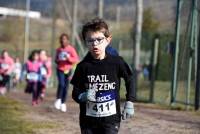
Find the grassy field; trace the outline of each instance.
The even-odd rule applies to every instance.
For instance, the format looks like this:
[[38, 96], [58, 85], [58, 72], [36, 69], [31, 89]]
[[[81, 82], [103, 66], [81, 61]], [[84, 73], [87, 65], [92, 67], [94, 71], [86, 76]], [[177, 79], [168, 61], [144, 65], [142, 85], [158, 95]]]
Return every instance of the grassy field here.
[[[176, 101], [178, 101], [172, 105], [170, 105], [171, 93], [171, 82], [169, 81], [157, 81], [155, 82], [154, 95], [154, 104], [158, 104], [162, 107], [166, 107], [170, 109], [174, 109], [185, 110], [187, 106], [183, 104], [186, 100], [186, 86], [184, 82], [179, 82], [178, 85], [176, 97]], [[140, 80], [138, 84], [137, 93], [137, 100], [143, 102], [149, 102], [150, 86], [150, 82], [148, 81]], [[191, 110], [195, 109], [194, 108], [194, 104], [195, 88], [191, 86], [191, 88], [189, 100], [190, 100], [190, 104], [187, 108], [188, 108]], [[125, 99], [125, 95], [126, 93], [124, 83], [124, 81], [122, 81], [121, 88], [121, 95], [122, 99]]]
[[46, 129], [55, 127], [55, 125], [53, 123], [45, 121], [46, 122], [36, 122], [25, 119], [24, 116], [28, 114], [29, 110], [24, 106], [20, 103], [16, 101], [12, 100], [2, 96], [0, 96], [0, 130], [1, 134], [34, 134], [35, 132], [34, 130], [42, 129]]

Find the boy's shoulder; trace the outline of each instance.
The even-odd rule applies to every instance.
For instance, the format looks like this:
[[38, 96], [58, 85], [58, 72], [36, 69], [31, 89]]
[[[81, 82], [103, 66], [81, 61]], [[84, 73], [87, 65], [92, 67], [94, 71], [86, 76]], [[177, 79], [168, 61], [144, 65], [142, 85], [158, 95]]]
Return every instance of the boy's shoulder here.
[[76, 65], [78, 66], [82, 66], [88, 63], [92, 60], [88, 52], [85, 57]]
[[[121, 56], [115, 55], [107, 54], [107, 56], [105, 60], [103, 61], [113, 64], [119, 64], [124, 62], [123, 58]], [[90, 54], [88, 53], [78, 64], [77, 66], [83, 66], [91, 63], [95, 61], [94, 60]]]
[[108, 60], [116, 63], [120, 63], [124, 62], [124, 60], [121, 56], [117, 55], [107, 54], [108, 58]]

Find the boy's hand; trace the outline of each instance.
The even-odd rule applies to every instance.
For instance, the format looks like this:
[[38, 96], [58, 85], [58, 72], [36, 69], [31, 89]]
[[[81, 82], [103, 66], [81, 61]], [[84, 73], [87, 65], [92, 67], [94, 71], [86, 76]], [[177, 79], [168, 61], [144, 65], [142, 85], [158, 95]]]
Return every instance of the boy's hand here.
[[96, 93], [94, 89], [89, 89], [85, 92], [81, 93], [78, 97], [81, 102], [92, 101], [96, 101], [96, 96], [95, 98], [96, 94]]
[[124, 109], [122, 113], [122, 119], [124, 120], [128, 118], [130, 118], [134, 116], [134, 106], [133, 102], [129, 101], [126, 101], [124, 107]]

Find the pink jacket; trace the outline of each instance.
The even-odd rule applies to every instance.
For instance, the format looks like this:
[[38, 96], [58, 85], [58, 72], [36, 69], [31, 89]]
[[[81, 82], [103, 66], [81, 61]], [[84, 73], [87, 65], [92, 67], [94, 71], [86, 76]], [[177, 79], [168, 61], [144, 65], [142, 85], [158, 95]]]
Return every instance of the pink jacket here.
[[53, 59], [50, 58], [49, 57], [45, 63], [46, 68], [47, 66], [47, 71], [48, 71], [47, 75], [48, 79], [52, 74], [52, 61], [51, 60]]
[[7, 74], [7, 75], [12, 73], [13, 69], [14, 69], [14, 60], [10, 57], [8, 57], [4, 58], [0, 57], [0, 73], [3, 74]]
[[61, 47], [56, 50], [56, 60], [55, 60], [57, 64], [57, 69], [58, 69], [64, 72], [64, 71], [68, 71], [72, 68], [73, 64], [77, 63], [79, 60], [78, 54], [77, 53], [74, 47], [70, 45], [66, 46], [65, 48], [61, 48]]
[[48, 78], [52, 75], [52, 67], [51, 58], [49, 58], [45, 61], [38, 61], [40, 62], [40, 66], [44, 66], [46, 68], [47, 74], [46, 73], [45, 77]]
[[26, 79], [28, 82], [32, 82], [30, 81], [35, 82], [36, 82], [40, 80], [40, 70], [41, 64], [37, 61], [31, 61], [29, 59], [26, 63], [26, 72], [27, 70]]
[[39, 71], [41, 64], [37, 61], [33, 61], [33, 62], [28, 60], [26, 63], [26, 68], [27, 66], [26, 70], [27, 68], [27, 72], [34, 72], [39, 73]]

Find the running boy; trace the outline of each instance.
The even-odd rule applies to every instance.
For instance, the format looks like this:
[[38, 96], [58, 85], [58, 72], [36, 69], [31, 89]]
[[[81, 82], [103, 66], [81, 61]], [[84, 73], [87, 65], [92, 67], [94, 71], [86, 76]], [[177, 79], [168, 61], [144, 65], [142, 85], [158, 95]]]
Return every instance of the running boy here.
[[[88, 53], [82, 61], [78, 64], [71, 82], [73, 85], [73, 89], [72, 96], [75, 101], [80, 104], [80, 126], [82, 134], [117, 134], [120, 126], [121, 116], [123, 120], [124, 119], [134, 116], [134, 105], [133, 107], [134, 95], [133, 74], [129, 67], [121, 57], [108, 54], [105, 50], [107, 46], [110, 42], [110, 35], [108, 27], [106, 23], [101, 19], [95, 19], [83, 25], [82, 34], [83, 38], [85, 42], [89, 49]], [[124, 78], [127, 92], [126, 96], [126, 100], [122, 116], [120, 110], [120, 78]]]

